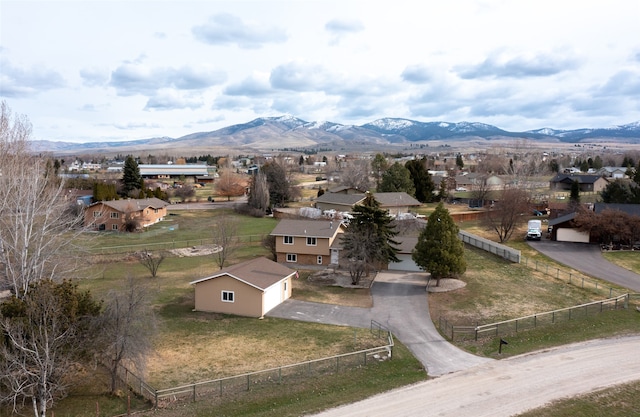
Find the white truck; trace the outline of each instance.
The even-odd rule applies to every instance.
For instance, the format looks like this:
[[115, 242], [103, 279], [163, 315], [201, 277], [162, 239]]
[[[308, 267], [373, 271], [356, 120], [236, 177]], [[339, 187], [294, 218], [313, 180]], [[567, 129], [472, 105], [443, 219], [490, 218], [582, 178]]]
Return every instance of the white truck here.
[[541, 220], [529, 220], [528, 223], [528, 228], [526, 238], [528, 240], [541, 240], [542, 234], [542, 224]]

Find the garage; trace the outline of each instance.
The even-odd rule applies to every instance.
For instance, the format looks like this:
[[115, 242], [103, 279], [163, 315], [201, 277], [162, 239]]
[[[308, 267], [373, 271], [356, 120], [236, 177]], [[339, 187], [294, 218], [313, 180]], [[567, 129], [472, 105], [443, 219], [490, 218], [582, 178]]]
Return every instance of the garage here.
[[418, 240], [417, 237], [397, 237], [399, 252], [397, 256], [400, 262], [390, 262], [388, 265], [388, 271], [422, 272], [422, 269], [416, 265], [412, 258], [411, 254], [416, 245]]
[[557, 241], [568, 242], [572, 242], [589, 243], [589, 233], [580, 231], [576, 229], [568, 228], [558, 228], [556, 238]]
[[416, 265], [412, 258], [411, 254], [398, 254], [397, 256], [400, 262], [390, 262], [388, 265], [388, 270], [393, 271], [422, 272], [422, 269]]

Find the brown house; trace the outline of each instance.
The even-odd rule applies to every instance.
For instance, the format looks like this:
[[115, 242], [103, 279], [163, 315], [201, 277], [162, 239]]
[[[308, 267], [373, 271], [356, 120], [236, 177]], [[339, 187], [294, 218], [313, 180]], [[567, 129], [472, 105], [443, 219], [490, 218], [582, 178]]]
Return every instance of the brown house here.
[[195, 286], [195, 310], [198, 311], [231, 314], [252, 317], [263, 317], [267, 312], [287, 299], [291, 296], [291, 281], [296, 272], [285, 266], [272, 261], [264, 257], [260, 257], [226, 268], [211, 276], [199, 279], [190, 283]]
[[275, 237], [277, 259], [278, 263], [305, 265], [327, 266], [331, 264], [338, 264], [339, 260], [339, 237], [345, 230], [343, 225], [338, 221], [282, 219], [270, 234]]
[[132, 199], [105, 201], [96, 202], [87, 207], [84, 214], [84, 227], [95, 230], [124, 231], [126, 222], [134, 219], [138, 224], [138, 228], [143, 228], [151, 225], [163, 220], [167, 213], [167, 209], [168, 203], [157, 198], [147, 198], [143, 199]]

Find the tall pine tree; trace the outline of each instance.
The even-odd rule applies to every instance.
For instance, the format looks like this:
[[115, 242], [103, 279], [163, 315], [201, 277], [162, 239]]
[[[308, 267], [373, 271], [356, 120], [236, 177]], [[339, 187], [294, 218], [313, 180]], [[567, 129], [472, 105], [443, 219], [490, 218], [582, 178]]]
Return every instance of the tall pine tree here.
[[132, 155], [128, 155], [124, 163], [122, 182], [123, 186], [123, 194], [128, 196], [130, 192], [137, 189], [141, 189], [141, 184], [143, 180], [141, 176], [138, 164]]
[[432, 278], [436, 279], [436, 286], [439, 286], [441, 279], [452, 276], [463, 274], [466, 270], [466, 262], [464, 258], [464, 244], [458, 237], [459, 228], [455, 223], [443, 203], [439, 203], [434, 212], [429, 216], [427, 225], [420, 234], [416, 246], [413, 251], [412, 256], [415, 263], [425, 270], [431, 273]]
[[389, 262], [399, 262], [397, 255], [399, 249], [395, 246], [400, 244], [393, 239], [398, 233], [392, 224], [392, 220], [387, 211], [380, 208], [380, 204], [376, 201], [372, 194], [368, 193], [362, 204], [356, 205], [353, 210], [353, 217], [342, 237], [345, 254], [350, 263], [350, 272], [353, 285], [357, 285], [361, 277], [367, 273], [371, 267], [376, 267]]

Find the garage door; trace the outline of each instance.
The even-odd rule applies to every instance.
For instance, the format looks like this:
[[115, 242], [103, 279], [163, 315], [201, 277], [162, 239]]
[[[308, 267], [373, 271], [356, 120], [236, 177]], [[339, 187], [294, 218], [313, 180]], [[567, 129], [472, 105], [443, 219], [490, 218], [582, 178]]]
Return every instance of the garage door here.
[[572, 242], [576, 242], [589, 243], [589, 232], [582, 232], [578, 230], [569, 228], [560, 228], [557, 230], [556, 241]]
[[410, 254], [397, 254], [399, 260], [400, 258], [400, 262], [390, 262], [388, 266], [389, 270], [401, 271], [420, 272], [423, 270], [415, 264]]

